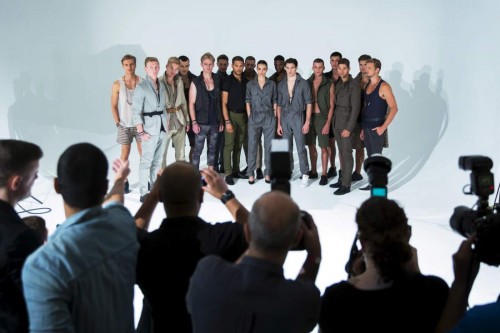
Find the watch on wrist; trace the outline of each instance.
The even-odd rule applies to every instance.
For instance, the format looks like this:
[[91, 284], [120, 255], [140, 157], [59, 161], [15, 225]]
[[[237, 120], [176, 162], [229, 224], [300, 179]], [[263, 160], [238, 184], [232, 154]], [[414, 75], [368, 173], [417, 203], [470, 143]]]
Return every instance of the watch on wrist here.
[[231, 190], [227, 190], [222, 196], [220, 199], [223, 204], [225, 204], [230, 200], [234, 198], [235, 198], [235, 196], [233, 192]]

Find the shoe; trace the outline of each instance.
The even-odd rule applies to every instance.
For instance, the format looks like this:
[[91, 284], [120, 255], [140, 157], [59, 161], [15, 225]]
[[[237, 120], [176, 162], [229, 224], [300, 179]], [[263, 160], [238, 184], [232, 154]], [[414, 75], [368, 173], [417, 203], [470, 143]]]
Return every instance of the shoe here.
[[307, 174], [303, 174], [301, 178], [301, 187], [305, 188], [306, 186], [307, 188], [308, 184], [309, 176]]
[[248, 179], [248, 183], [251, 185], [255, 184], [255, 180], [254, 177], [251, 177]]
[[336, 183], [333, 183], [328, 186], [331, 188], [340, 188], [342, 186], [342, 182], [340, 178], [340, 176], [338, 180]]
[[264, 177], [263, 173], [261, 168], [257, 168], [256, 173], [257, 179], [263, 179]]
[[359, 190], [366, 191], [370, 190], [371, 189], [370, 185], [366, 185], [365, 187], [359, 188]]
[[248, 168], [248, 166], [247, 166], [240, 172], [246, 175]]
[[309, 179], [316, 179], [318, 178], [318, 174], [319, 173], [315, 172], [310, 171], [309, 174]]
[[342, 186], [336, 190], [333, 194], [336, 195], [342, 195], [346, 194], [350, 192], [350, 187], [346, 186]]
[[328, 178], [332, 178], [336, 176], [337, 176], [337, 172], [336, 167], [330, 167], [328, 170], [327, 174]]
[[146, 198], [147, 197], [149, 193], [146, 194], [141, 196], [140, 197], [140, 202], [143, 203]]
[[271, 183], [271, 180], [269, 179], [265, 179], [265, 182], [269, 184]]
[[130, 193], [129, 182], [127, 181], [125, 181], [124, 186], [124, 193], [126, 194]]
[[225, 178], [226, 183], [229, 185], [234, 185], [234, 181], [232, 176], [231, 175], [227, 175]]
[[322, 175], [320, 180], [319, 185], [323, 186], [327, 184], [328, 182], [328, 177], [326, 175]]
[[245, 179], [249, 179], [249, 175], [248, 177], [245, 172], [241, 171], [237, 174], [238, 177], [236, 178]]
[[354, 171], [351, 177], [351, 180], [354, 181], [359, 181], [363, 179], [363, 176], [359, 173], [355, 171]]

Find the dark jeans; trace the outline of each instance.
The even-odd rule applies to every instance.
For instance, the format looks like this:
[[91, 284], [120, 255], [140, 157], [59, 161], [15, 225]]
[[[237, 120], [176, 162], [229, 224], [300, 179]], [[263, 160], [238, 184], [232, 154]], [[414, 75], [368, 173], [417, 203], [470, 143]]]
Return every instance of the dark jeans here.
[[207, 166], [213, 166], [215, 158], [217, 141], [219, 125], [200, 125], [200, 133], [195, 135], [195, 144], [193, 156], [192, 164], [199, 168], [200, 161], [200, 157], [203, 151], [205, 140], [209, 138], [208, 143], [208, 147]]

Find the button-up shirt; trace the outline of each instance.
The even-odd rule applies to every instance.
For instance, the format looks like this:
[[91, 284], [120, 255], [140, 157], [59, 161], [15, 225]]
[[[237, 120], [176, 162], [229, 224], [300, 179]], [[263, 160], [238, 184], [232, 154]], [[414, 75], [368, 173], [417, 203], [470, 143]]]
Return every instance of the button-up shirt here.
[[256, 79], [252, 80], [247, 84], [246, 95], [246, 103], [251, 104], [251, 112], [274, 112], [274, 106], [277, 102], [277, 93], [276, 84], [271, 80], [266, 78], [264, 85], [261, 90], [257, 77]]
[[294, 84], [291, 101], [289, 95], [287, 78], [282, 80], [278, 85], [277, 89], [278, 97], [278, 104], [282, 109], [283, 114], [285, 115], [288, 113], [296, 113], [305, 112], [307, 105], [312, 103], [311, 91], [309, 83], [305, 80], [298, 74], [296, 74], [296, 80]]

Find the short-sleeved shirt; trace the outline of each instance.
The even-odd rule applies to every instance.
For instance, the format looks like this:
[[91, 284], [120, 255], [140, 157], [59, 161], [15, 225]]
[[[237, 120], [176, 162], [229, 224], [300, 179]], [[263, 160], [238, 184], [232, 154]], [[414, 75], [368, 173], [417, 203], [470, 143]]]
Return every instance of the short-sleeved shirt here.
[[310, 85], [307, 80], [305, 80], [297, 73], [295, 83], [293, 89], [291, 99], [288, 89], [288, 83], [285, 79], [280, 82], [277, 87], [278, 99], [278, 104], [282, 109], [282, 116], [285, 116], [290, 113], [300, 113], [305, 111], [308, 104], [312, 104], [312, 96], [311, 92]]
[[222, 81], [222, 91], [228, 93], [227, 107], [229, 111], [234, 111], [237, 113], [246, 113], [245, 101], [246, 93], [246, 89], [248, 81], [242, 74], [240, 82], [232, 73]]
[[445, 281], [437, 277], [418, 274], [404, 282], [395, 284], [389, 288], [376, 290], [361, 290], [346, 281], [334, 284], [326, 289], [322, 299], [320, 319], [319, 324], [323, 333], [334, 332], [411, 332], [420, 333], [433, 332], [447, 300], [448, 292], [448, 287]]
[[216, 254], [234, 262], [247, 248], [241, 224], [232, 222], [211, 224], [204, 221], [198, 217], [180, 217], [178, 218], [168, 218], [163, 221], [160, 228], [150, 233], [145, 239], [141, 240], [141, 247], [138, 258], [137, 275], [137, 281], [142, 291], [151, 304], [155, 332], [191, 332], [191, 319], [186, 309], [185, 296], [188, 289], [189, 280], [199, 260], [209, 254]]
[[216, 256], [208, 256], [200, 261], [191, 279], [190, 287], [186, 299], [189, 310], [192, 316], [194, 332], [281, 332], [294, 333], [311, 331], [316, 325], [319, 313], [320, 301], [320, 294], [313, 282], [289, 280], [284, 278], [282, 266], [260, 258], [245, 256], [239, 264], [232, 264]]
[[272, 81], [270, 79], [266, 79], [265, 83], [262, 89], [259, 84], [257, 79], [248, 82], [246, 92], [246, 97], [245, 102], [251, 104], [251, 112], [274, 112], [274, 106], [277, 102], [277, 95], [276, 84]]

